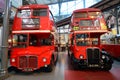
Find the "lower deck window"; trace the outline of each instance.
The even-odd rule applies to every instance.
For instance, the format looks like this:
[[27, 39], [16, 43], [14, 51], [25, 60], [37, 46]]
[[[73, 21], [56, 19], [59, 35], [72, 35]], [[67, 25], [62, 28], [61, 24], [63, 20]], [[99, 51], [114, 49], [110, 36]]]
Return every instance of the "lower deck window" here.
[[14, 35], [13, 36], [13, 47], [26, 47], [27, 45], [27, 35], [25, 34], [16, 34]]

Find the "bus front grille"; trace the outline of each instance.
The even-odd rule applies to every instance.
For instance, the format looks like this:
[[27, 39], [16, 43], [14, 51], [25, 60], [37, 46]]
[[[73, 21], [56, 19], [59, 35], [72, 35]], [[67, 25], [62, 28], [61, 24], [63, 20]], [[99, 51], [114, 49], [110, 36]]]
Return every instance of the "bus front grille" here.
[[87, 56], [88, 64], [99, 64], [100, 60], [100, 50], [96, 48], [88, 48], [87, 51]]
[[29, 56], [25, 55], [27, 56], [20, 56], [19, 59], [19, 68], [25, 69], [26, 68], [37, 68], [38, 60], [36, 56]]

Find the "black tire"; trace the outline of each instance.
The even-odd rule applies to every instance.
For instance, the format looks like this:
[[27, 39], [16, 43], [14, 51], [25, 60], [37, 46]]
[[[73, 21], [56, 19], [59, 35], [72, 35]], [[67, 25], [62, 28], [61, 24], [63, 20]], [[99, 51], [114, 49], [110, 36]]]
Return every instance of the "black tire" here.
[[78, 63], [74, 62], [73, 58], [72, 57], [74, 56], [70, 56], [71, 64], [72, 65], [74, 70], [79, 70], [79, 66]]
[[47, 70], [46, 68], [47, 72], [52, 72], [54, 64], [54, 62], [52, 58], [49, 66], [48, 64]]
[[71, 56], [71, 52], [69, 48], [68, 49], [68, 55], [69, 59]]
[[112, 68], [112, 64], [110, 62], [109, 64], [105, 64], [103, 69], [106, 71], [108, 71]]
[[8, 68], [8, 72], [12, 73], [10, 72], [15, 71], [15, 67], [12, 67], [12, 66]]
[[58, 58], [58, 54], [57, 52], [56, 60], [54, 64], [55, 66], [57, 64]]
[[8, 72], [11, 73], [19, 73], [21, 71], [15, 67], [12, 67], [12, 66], [8, 68]]
[[70, 57], [70, 50], [68, 48], [68, 57]]
[[79, 70], [80, 69], [79, 66], [74, 64], [73, 66], [74, 70]]

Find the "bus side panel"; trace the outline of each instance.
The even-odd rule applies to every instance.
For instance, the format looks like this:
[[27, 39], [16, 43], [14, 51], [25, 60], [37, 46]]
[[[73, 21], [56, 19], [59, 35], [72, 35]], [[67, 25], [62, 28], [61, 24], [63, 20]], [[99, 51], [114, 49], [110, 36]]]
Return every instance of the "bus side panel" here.
[[116, 58], [120, 57], [120, 45], [109, 45], [111, 44], [107, 45], [109, 44], [103, 44], [105, 45], [101, 45], [101, 48], [106, 50], [108, 52], [114, 57]]

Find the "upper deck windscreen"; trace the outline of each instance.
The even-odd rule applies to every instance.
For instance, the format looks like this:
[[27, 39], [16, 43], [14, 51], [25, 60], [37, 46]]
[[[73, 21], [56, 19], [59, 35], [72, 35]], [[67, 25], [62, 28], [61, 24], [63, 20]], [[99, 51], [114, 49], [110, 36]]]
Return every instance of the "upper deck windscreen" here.
[[74, 14], [75, 18], [87, 18], [87, 13], [83, 12], [85, 13], [81, 12], [83, 13], [77, 12]]
[[33, 16], [47, 16], [47, 9], [34, 9], [33, 12]]
[[72, 19], [74, 20], [71, 20], [73, 25], [73, 30], [93, 30], [102, 29], [106, 29], [104, 18], [101, 12], [99, 11], [77, 11], [79, 12], [74, 12], [73, 14], [73, 18]]
[[88, 12], [89, 17], [92, 18], [97, 18], [101, 16], [101, 12]]
[[17, 17], [20, 18], [21, 18], [22, 24], [22, 29], [39, 29], [40, 22], [40, 18], [43, 17], [47, 17], [47, 8], [42, 8], [44, 9], [28, 9], [18, 10]]
[[87, 17], [92, 18], [96, 18], [101, 16], [101, 12], [75, 12], [74, 15], [75, 18], [89, 18]]
[[30, 9], [26, 9], [24, 10], [18, 10], [17, 17], [24, 18], [28, 18], [29, 16], [29, 18], [33, 16], [47, 16], [47, 9], [32, 9], [34, 10]]

